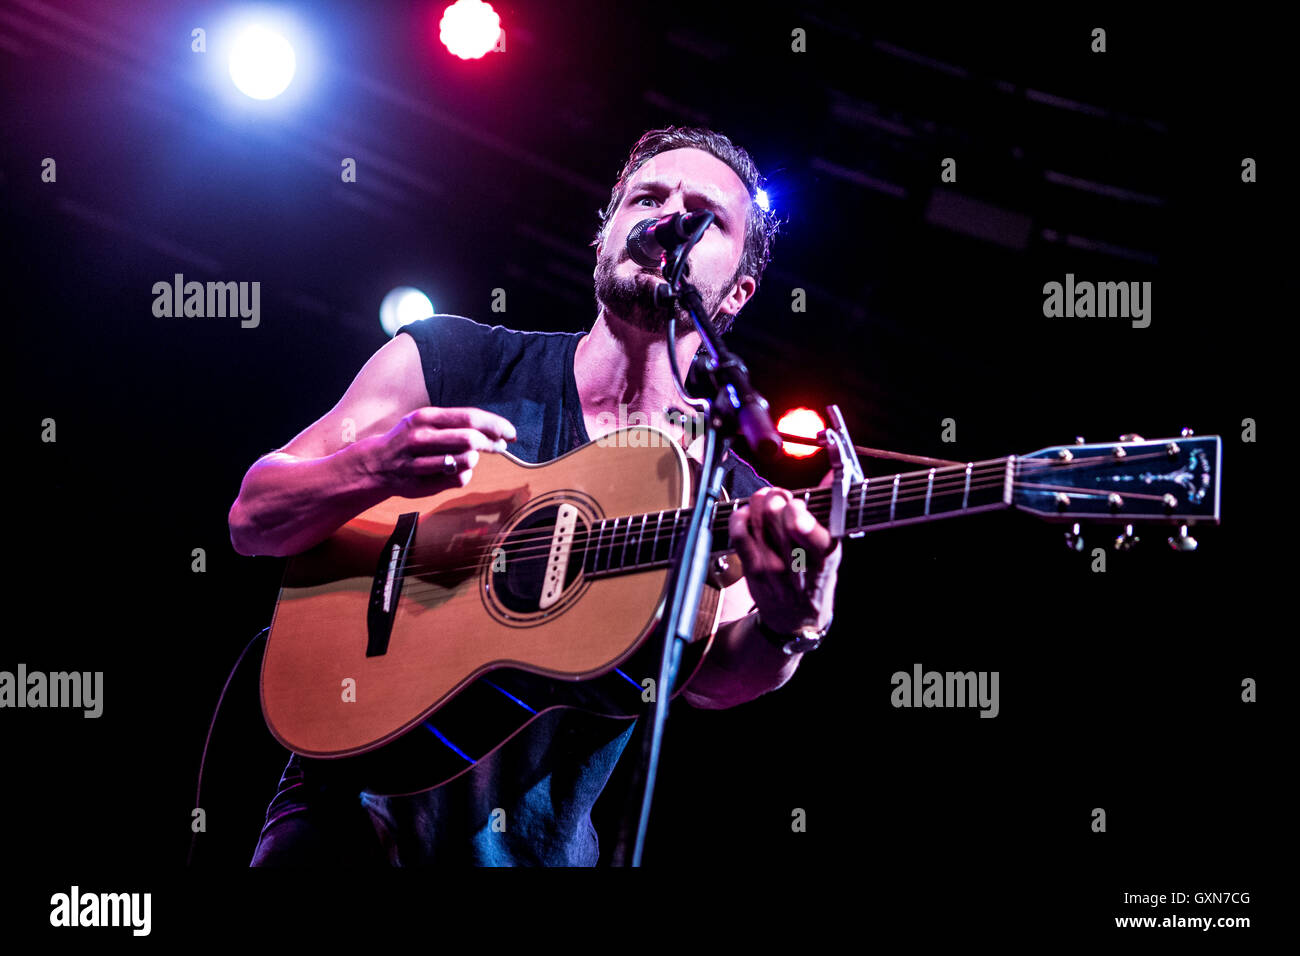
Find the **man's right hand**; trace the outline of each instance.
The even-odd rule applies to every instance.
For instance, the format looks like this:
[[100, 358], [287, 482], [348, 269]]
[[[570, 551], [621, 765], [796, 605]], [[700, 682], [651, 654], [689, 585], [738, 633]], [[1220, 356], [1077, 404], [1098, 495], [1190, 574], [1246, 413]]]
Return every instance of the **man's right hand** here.
[[[415, 498], [428, 496], [444, 490], [467, 485], [482, 452], [497, 453], [506, 451], [508, 442], [518, 439], [513, 423], [501, 416], [480, 408], [425, 406], [409, 413], [385, 434], [362, 439], [365, 466], [375, 481], [391, 495]], [[445, 457], [451, 454], [457, 467], [454, 473], [447, 472]]]

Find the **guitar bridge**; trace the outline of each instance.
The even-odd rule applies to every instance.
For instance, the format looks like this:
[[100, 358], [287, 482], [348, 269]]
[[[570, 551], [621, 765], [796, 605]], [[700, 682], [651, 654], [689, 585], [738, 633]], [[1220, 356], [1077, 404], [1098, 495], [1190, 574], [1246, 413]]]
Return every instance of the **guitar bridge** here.
[[397, 605], [400, 597], [407, 563], [419, 516], [419, 512], [411, 512], [400, 516], [390, 537], [381, 551], [374, 578], [367, 616], [368, 639], [366, 657], [381, 656], [387, 652]]

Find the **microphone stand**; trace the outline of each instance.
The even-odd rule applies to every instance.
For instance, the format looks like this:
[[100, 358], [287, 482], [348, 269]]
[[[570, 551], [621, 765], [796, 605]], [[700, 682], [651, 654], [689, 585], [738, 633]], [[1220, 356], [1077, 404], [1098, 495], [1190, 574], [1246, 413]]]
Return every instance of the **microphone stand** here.
[[[712, 213], [703, 213], [699, 227], [682, 244], [665, 252], [663, 266], [664, 283], [655, 288], [655, 305], [669, 305], [676, 300], [684, 303], [708, 352], [704, 364], [716, 396], [714, 400], [696, 399], [686, 394], [676, 359], [675, 314], [670, 316], [667, 330], [669, 355], [675, 384], [683, 402], [703, 414], [705, 440], [702, 465], [688, 530], [680, 545], [674, 540], [674, 560], [662, 633], [663, 647], [653, 705], [651, 727], [642, 737], [643, 745], [628, 805], [640, 790], [639, 809], [630, 866], [640, 867], [668, 709], [684, 645], [693, 639], [701, 594], [707, 574], [712, 546], [712, 530], [723, 477], [722, 461], [735, 436], [742, 433], [761, 458], [770, 458], [782, 445], [768, 413], [768, 403], [749, 383], [747, 366], [725, 346], [714, 330], [698, 290], [683, 279], [689, 272], [687, 257], [714, 219]], [[625, 866], [631, 814], [625, 814], [614, 854], [614, 866]]]

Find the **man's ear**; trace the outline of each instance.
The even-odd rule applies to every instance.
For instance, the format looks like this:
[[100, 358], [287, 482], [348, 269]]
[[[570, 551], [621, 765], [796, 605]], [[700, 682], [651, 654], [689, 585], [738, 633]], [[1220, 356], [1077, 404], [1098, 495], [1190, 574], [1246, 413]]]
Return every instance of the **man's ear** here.
[[719, 311], [723, 311], [734, 318], [745, 304], [752, 296], [756, 289], [756, 283], [752, 276], [746, 275], [740, 275], [736, 281], [732, 290], [720, 305]]

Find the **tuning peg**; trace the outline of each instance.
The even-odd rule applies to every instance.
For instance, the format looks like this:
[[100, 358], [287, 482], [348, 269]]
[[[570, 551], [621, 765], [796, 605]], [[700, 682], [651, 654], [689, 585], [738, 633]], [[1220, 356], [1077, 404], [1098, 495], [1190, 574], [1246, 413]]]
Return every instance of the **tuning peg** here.
[[1182, 437], [1191, 437], [1195, 434], [1193, 430], [1189, 427], [1182, 427], [1180, 435]]
[[1068, 549], [1078, 552], [1084, 551], [1084, 541], [1082, 537], [1079, 523], [1074, 523], [1071, 530], [1066, 532], [1064, 536], [1066, 545]]
[[1174, 550], [1182, 552], [1188, 552], [1195, 551], [1198, 546], [1197, 540], [1188, 534], [1188, 526], [1184, 524], [1180, 526], [1179, 532], [1177, 536], [1171, 536], [1167, 539], [1169, 544]]
[[1140, 540], [1133, 532], [1133, 525], [1126, 525], [1122, 534], [1115, 539], [1114, 544], [1115, 550], [1125, 552], [1130, 551]]
[[1120, 436], [1119, 440], [1122, 442], [1131, 443], [1145, 441], [1141, 435], [1134, 433], [1125, 433]]
[[1074, 445], [1081, 445], [1085, 444], [1085, 440], [1083, 436], [1075, 436], [1074, 441]]

